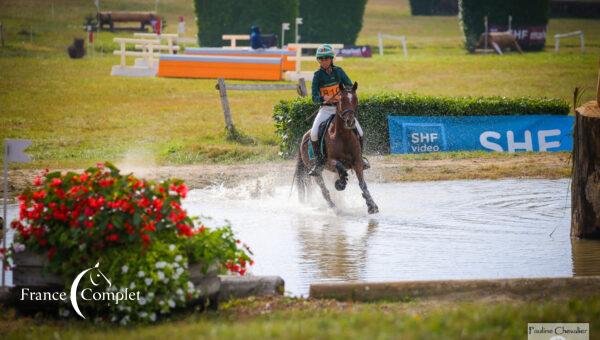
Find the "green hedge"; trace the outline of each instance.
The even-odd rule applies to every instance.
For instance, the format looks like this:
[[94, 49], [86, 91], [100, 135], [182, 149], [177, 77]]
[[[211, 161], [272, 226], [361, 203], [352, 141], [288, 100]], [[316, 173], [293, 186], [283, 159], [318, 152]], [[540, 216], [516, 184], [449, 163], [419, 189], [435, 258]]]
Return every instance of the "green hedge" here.
[[549, 0], [529, 0], [525, 1], [517, 0], [460, 0], [459, 4], [461, 23], [465, 36], [466, 42], [466, 48], [470, 51], [474, 50], [481, 34], [485, 31], [484, 26], [484, 17], [488, 15], [488, 25], [506, 25], [509, 14], [513, 17], [512, 26], [529, 25], [547, 25], [549, 16]]
[[410, 0], [409, 3], [410, 3], [411, 13], [413, 16], [422, 15], [428, 16], [435, 15], [458, 15], [458, 0]]
[[293, 23], [298, 14], [299, 4], [298, 0], [247, 0], [243, 1], [233, 0], [194, 0], [198, 29], [198, 38], [201, 46], [213, 46], [218, 47], [223, 46], [222, 34], [250, 34], [250, 26], [255, 25], [260, 26], [262, 34], [281, 34], [281, 23], [286, 22]]
[[363, 18], [366, 4], [366, 0], [330, 0], [326, 1], [314, 0], [300, 0], [300, 15], [303, 19], [303, 24], [299, 27], [300, 41], [310, 43], [342, 43], [348, 45], [354, 45], [362, 26]]
[[[365, 132], [366, 140], [365, 147], [367, 152], [376, 153], [389, 153], [389, 145], [387, 119], [387, 115], [429, 116], [491, 115], [520, 115], [545, 114], [568, 115], [570, 108], [565, 100], [555, 99], [515, 98], [495, 97], [440, 97], [422, 96], [411, 94], [383, 94], [361, 98], [359, 104], [359, 120]], [[275, 122], [276, 132], [280, 139], [280, 150], [282, 155], [286, 157], [293, 156], [303, 135], [310, 127], [313, 119], [305, 120], [319, 108], [308, 98], [300, 98], [292, 100], [282, 101], [275, 106], [273, 115]]]

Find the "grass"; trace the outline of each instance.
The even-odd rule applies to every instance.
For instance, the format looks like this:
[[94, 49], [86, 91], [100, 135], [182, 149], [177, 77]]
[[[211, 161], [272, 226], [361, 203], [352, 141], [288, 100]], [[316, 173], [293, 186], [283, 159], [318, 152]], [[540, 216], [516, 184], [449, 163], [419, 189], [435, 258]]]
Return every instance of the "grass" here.
[[[109, 76], [111, 66], [118, 63], [118, 57], [111, 55], [114, 36], [131, 36], [130, 32], [101, 32], [94, 55], [80, 60], [68, 60], [66, 49], [73, 37], [86, 35], [80, 28], [85, 16], [95, 12], [93, 2], [18, 0], [8, 0], [0, 2], [0, 21], [4, 24], [6, 46], [0, 49], [0, 138], [26, 138], [35, 141], [30, 151], [36, 161], [24, 167], [83, 167], [103, 160], [118, 161], [143, 157], [147, 163], [162, 164], [225, 163], [274, 160], [278, 158], [277, 140], [271, 116], [273, 107], [279, 100], [294, 98], [294, 92], [236, 92], [231, 94], [230, 101], [234, 122], [249, 143], [239, 143], [227, 140], [219, 98], [213, 80], [168, 79], [164, 78], [140, 79]], [[546, 52], [497, 56], [468, 55], [461, 46], [462, 38], [457, 17], [411, 17], [406, 1], [373, 0], [368, 1], [363, 28], [356, 43], [376, 45], [377, 32], [408, 35], [409, 57], [403, 57], [399, 48], [388, 42], [385, 56], [368, 59], [347, 59], [341, 63], [352, 78], [360, 83], [360, 93], [364, 95], [387, 91], [395, 91], [444, 96], [506, 96], [555, 97], [571, 101], [574, 86], [590, 88], [583, 96], [583, 102], [592, 99], [597, 75], [597, 56], [600, 51], [600, 20], [551, 19], [548, 35], [578, 29], [585, 31], [588, 52], [580, 55], [576, 41], [566, 42], [560, 54], [554, 54], [550, 45]], [[185, 17], [189, 37], [195, 34], [192, 0], [168, 0], [160, 2], [159, 11], [168, 21], [167, 31], [174, 31], [179, 14]], [[102, 0], [102, 8], [116, 10], [153, 10], [155, 2]], [[308, 70], [316, 65], [304, 65]]]
[[39, 318], [16, 318], [9, 312], [3, 311], [0, 323], [0, 333], [6, 333], [5, 339], [22, 338], [24, 334], [32, 338], [76, 338], [97, 339], [116, 338], [139, 339], [151, 338], [155, 339], [166, 338], [173, 339], [206, 338], [258, 339], [273, 338], [299, 339], [314, 338], [372, 338], [433, 339], [526, 339], [527, 323], [540, 322], [556, 322], [589, 323], [591, 335], [600, 334], [600, 324], [593, 317], [600, 308], [600, 297], [594, 296], [588, 299], [580, 299], [519, 302], [422, 303], [417, 301], [392, 303], [344, 303], [327, 300], [308, 300], [288, 298], [239, 300], [225, 304], [220, 312], [184, 316], [152, 326], [117, 327], [106, 325], [95, 325], [80, 321], [56, 321]]

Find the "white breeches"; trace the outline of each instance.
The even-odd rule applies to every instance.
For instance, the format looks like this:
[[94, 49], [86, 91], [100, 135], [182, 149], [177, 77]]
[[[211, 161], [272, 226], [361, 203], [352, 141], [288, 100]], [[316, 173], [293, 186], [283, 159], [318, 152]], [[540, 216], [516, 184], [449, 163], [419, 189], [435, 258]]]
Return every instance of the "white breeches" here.
[[[310, 131], [310, 135], [311, 141], [316, 142], [318, 139], [318, 134], [319, 126], [331, 116], [336, 114], [336, 106], [321, 106], [313, 123], [312, 127]], [[363, 131], [357, 119], [355, 117], [356, 128], [361, 138], [363, 135]]]

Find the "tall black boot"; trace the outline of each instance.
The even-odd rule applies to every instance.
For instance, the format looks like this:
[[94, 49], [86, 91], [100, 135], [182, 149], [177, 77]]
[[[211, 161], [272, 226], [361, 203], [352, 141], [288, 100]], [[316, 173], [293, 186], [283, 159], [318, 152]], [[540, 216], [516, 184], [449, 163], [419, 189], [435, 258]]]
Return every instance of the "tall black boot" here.
[[370, 168], [370, 165], [367, 159], [362, 155], [364, 147], [364, 143], [363, 139], [364, 138], [359, 135], [359, 141], [361, 149], [361, 158], [363, 162], [363, 169], [365, 170]]
[[318, 141], [313, 141], [311, 140], [314, 156], [314, 162], [312, 167], [308, 173], [311, 176], [318, 176], [321, 167], [322, 159], [318, 145]]

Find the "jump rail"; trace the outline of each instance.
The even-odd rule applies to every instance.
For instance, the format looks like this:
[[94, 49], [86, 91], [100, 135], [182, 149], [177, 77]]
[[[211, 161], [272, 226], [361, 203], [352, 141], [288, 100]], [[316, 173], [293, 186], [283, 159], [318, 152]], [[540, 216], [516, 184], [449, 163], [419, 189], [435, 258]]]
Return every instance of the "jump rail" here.
[[218, 78], [217, 83], [215, 87], [219, 92], [224, 115], [225, 122], [227, 130], [231, 133], [235, 130], [234, 127], [229, 102], [227, 92], [227, 90], [252, 91], [271, 91], [294, 90], [302, 97], [307, 97], [307, 90], [304, 78], [298, 79], [298, 84], [232, 84], [226, 85], [224, 78]]

